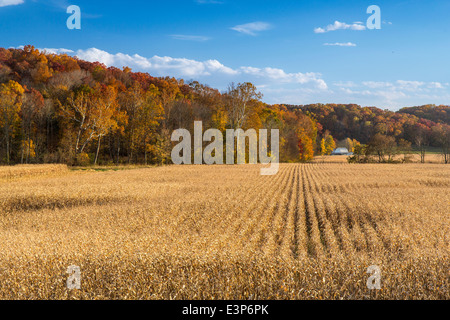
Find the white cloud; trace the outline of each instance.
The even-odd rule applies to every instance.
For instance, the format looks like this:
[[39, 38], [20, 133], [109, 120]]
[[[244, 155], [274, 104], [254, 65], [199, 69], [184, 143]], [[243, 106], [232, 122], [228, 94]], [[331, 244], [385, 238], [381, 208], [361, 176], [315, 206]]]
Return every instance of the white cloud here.
[[377, 81], [364, 81], [358, 84], [353, 82], [342, 82], [334, 83], [334, 86], [338, 87], [338, 96], [345, 97], [345, 101], [351, 101], [363, 105], [377, 106], [383, 108], [397, 109], [401, 107], [426, 104], [441, 104], [450, 99], [450, 94], [448, 90], [448, 84], [444, 84], [439, 82], [409, 81], [401, 80], [391, 82]]
[[415, 92], [417, 92], [421, 91], [425, 89], [427, 89], [423, 87], [427, 85], [426, 84], [425, 82], [417, 81], [410, 81], [398, 80], [394, 86], [396, 88], [400, 90]]
[[263, 22], [254, 22], [245, 24], [241, 25], [238, 25], [234, 27], [231, 28], [232, 30], [249, 35], [256, 36], [258, 31], [259, 32], [267, 30], [268, 30], [272, 27], [269, 23]]
[[346, 88], [355, 87], [358, 85], [352, 81], [337, 81], [339, 82], [334, 82], [333, 84], [334, 86]]
[[446, 86], [438, 82], [432, 82], [428, 84], [428, 88], [443, 89], [444, 89], [444, 86]]
[[365, 81], [361, 83], [365, 86], [372, 89], [382, 88], [393, 87], [393, 84], [389, 82], [383, 82], [369, 81]]
[[205, 62], [204, 63], [205, 67], [213, 73], [216, 72], [218, 72], [229, 75], [237, 75], [239, 72], [230, 68], [225, 66], [218, 61], [216, 60], [209, 60]]
[[24, 1], [22, 0], [0, 0], [0, 7], [10, 6], [15, 5], [19, 5], [24, 3]]
[[350, 47], [356, 47], [357, 45], [353, 43], [349, 42], [345, 43], [324, 43], [325, 46], [333, 46]]
[[93, 62], [97, 61], [102, 63], [108, 66], [112, 66], [121, 67], [128, 66], [133, 68], [146, 69], [152, 66], [151, 62], [147, 59], [141, 56], [136, 54], [132, 56], [123, 53], [111, 54], [105, 51], [95, 48], [84, 50], [79, 50], [74, 53], [81, 59]]
[[70, 54], [75, 52], [72, 50], [61, 48], [42, 48], [44, 49], [39, 49], [37, 50], [43, 51], [50, 54]]
[[205, 36], [187, 35], [171, 35], [172, 38], [178, 40], [193, 41], [202, 42], [210, 40], [211, 38]]
[[412, 81], [398, 80], [394, 82], [363, 82], [363, 86], [364, 85], [370, 88], [387, 88], [393, 90], [400, 90], [414, 92], [430, 92], [435, 89], [444, 89], [448, 84], [443, 84], [439, 82], [434, 82]]
[[287, 73], [281, 69], [267, 67], [263, 69], [256, 68], [252, 67], [241, 67], [239, 70], [243, 73], [249, 75], [255, 76], [261, 79], [269, 79], [275, 81], [279, 83], [288, 83], [305, 84], [309, 83], [313, 84], [318, 89], [326, 90], [328, 87], [325, 81], [321, 78], [321, 74], [317, 73]]
[[216, 60], [199, 61], [183, 58], [178, 58], [154, 56], [150, 58], [146, 58], [136, 54], [130, 55], [121, 53], [111, 54], [105, 51], [94, 48], [84, 50], [79, 50], [73, 53], [81, 59], [93, 62], [98, 61], [108, 66], [122, 67], [127, 66], [140, 71], [145, 71], [157, 76], [193, 77], [195, 78], [210, 77], [230, 77], [242, 79], [246, 81], [265, 81], [281, 83], [302, 84], [309, 84], [319, 89], [327, 90], [327, 85], [319, 73], [288, 73], [281, 69], [269, 67], [263, 68], [258, 68], [247, 66], [235, 68], [228, 67]]
[[366, 30], [366, 26], [365, 26], [360, 22], [356, 22], [352, 24], [347, 24], [343, 22], [335, 21], [334, 24], [331, 24], [324, 28], [318, 27], [320, 28], [315, 28], [314, 31], [316, 33], [324, 33], [332, 31], [341, 30], [352, 30], [361, 31]]

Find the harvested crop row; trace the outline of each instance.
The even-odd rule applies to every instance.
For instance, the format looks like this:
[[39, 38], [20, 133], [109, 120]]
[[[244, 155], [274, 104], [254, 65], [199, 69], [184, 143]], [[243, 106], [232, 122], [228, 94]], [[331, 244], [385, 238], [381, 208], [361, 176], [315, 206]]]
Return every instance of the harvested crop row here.
[[[266, 177], [260, 175], [260, 166], [179, 166], [108, 172], [63, 172], [0, 184], [0, 299], [326, 299], [449, 299], [450, 241], [449, 193], [450, 171], [448, 166], [432, 164], [384, 165], [352, 165], [343, 164], [282, 164], [278, 175]], [[82, 288], [78, 292], [66, 289], [67, 269], [70, 264], [80, 266], [82, 274]], [[378, 264], [382, 272], [382, 291], [372, 292], [367, 287], [367, 267]]]

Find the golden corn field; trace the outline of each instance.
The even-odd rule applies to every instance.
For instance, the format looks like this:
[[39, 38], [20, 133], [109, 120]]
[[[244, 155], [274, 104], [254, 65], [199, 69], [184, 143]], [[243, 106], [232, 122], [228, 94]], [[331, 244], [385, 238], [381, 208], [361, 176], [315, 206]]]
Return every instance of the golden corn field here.
[[[450, 167], [438, 164], [369, 165], [353, 165], [342, 163], [316, 163], [312, 164], [283, 164], [276, 176], [260, 176], [260, 166], [177, 166], [104, 172], [84, 171], [70, 171], [66, 168], [51, 166], [0, 168], [0, 299], [449, 299]], [[381, 268], [381, 290], [368, 290], [366, 269], [373, 264]], [[67, 290], [67, 268], [72, 265], [79, 266], [81, 271], [81, 290]]]

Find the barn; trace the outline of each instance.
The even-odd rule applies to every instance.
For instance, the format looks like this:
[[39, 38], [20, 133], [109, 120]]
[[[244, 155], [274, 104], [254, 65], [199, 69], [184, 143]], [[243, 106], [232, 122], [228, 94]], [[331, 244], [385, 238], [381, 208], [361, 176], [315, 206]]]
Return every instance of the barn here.
[[350, 152], [348, 152], [350, 151], [346, 148], [338, 148], [334, 150], [331, 155], [347, 155], [349, 156], [354, 154]]

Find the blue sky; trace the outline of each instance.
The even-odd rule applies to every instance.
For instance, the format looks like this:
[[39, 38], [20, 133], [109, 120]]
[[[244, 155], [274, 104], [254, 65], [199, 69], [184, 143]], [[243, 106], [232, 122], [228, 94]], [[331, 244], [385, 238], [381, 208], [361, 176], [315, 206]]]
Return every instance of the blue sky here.
[[[222, 90], [231, 82], [252, 81], [264, 95], [264, 102], [297, 104], [318, 103], [350, 103], [396, 110], [402, 107], [426, 104], [450, 104], [450, 70], [448, 60], [450, 49], [450, 1], [442, 0], [369, 1], [359, 0], [332, 1], [322, 0], [257, 1], [251, 0], [196, 0], [132, 1], [0, 0], [0, 47], [18, 47], [29, 44], [51, 52], [66, 52], [84, 59], [121, 67], [128, 64], [135, 71], [147, 72], [155, 76], [173, 76], [187, 80], [194, 79]], [[66, 12], [68, 5], [78, 5], [81, 10], [81, 30], [69, 30], [65, 24], [70, 15]], [[371, 4], [381, 8], [381, 30], [369, 30], [365, 24], [370, 16], [366, 11]]]

